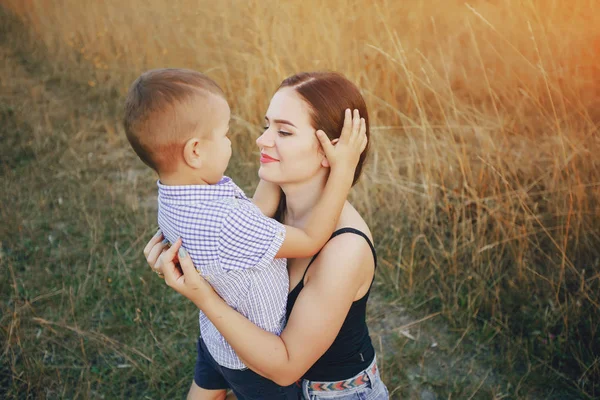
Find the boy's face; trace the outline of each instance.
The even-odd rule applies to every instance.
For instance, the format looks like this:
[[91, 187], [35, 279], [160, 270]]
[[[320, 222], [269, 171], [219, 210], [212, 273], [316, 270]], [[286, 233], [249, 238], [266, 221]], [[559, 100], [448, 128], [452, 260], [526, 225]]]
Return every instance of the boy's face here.
[[211, 95], [211, 100], [198, 102], [198, 106], [209, 108], [199, 112], [207, 121], [202, 134], [203, 160], [202, 167], [198, 171], [202, 180], [209, 184], [216, 184], [222, 179], [229, 162], [232, 153], [230, 140], [228, 136], [229, 131], [230, 113], [229, 105], [225, 99], [216, 95]]

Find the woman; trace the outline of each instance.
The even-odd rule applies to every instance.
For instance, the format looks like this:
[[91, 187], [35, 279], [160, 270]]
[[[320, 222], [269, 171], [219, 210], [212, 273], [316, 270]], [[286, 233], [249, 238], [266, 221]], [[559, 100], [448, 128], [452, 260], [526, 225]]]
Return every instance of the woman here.
[[[282, 386], [298, 381], [305, 399], [387, 399], [389, 394], [378, 373], [374, 349], [370, 340], [365, 320], [366, 304], [374, 277], [376, 256], [368, 226], [351, 204], [346, 202], [334, 234], [318, 254], [310, 259], [288, 259], [290, 283], [286, 327], [280, 337], [263, 331], [226, 304], [198, 274], [185, 253], [180, 253], [181, 270], [176, 268], [178, 243], [164, 252], [158, 239], [151, 240], [147, 247], [147, 261], [156, 270], [162, 271], [167, 277], [167, 283], [196, 304], [219, 330], [250, 369]], [[303, 226], [307, 213], [318, 199], [328, 178], [328, 165], [315, 134], [317, 128], [326, 131], [333, 143], [342, 130], [345, 108], [357, 109], [366, 122], [369, 136], [368, 114], [365, 103], [356, 86], [337, 73], [299, 73], [284, 80], [272, 99], [265, 117], [265, 132], [256, 140], [261, 152], [260, 179], [281, 186], [282, 195], [276, 217], [285, 224]], [[368, 148], [361, 156], [355, 175], [354, 184], [359, 179]]]

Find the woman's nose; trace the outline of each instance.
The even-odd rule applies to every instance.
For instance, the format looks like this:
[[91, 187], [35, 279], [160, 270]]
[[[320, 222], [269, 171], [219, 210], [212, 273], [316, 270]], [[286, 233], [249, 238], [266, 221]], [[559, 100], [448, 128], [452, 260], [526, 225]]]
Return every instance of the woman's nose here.
[[264, 131], [262, 135], [261, 135], [257, 138], [256, 143], [259, 147], [273, 147], [274, 145], [274, 141], [273, 137], [270, 132], [270, 129], [268, 129]]

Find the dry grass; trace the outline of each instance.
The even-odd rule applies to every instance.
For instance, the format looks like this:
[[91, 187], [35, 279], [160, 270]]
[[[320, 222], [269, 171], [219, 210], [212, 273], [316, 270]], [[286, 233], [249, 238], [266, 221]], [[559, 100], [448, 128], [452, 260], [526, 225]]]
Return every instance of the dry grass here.
[[[70, 0], [3, 0], [3, 5], [18, 14], [52, 56], [46, 62], [113, 102], [139, 72], [152, 67], [179, 66], [199, 69], [213, 76], [227, 91], [236, 123], [238, 167], [232, 172], [245, 182], [252, 182], [253, 169], [241, 168], [255, 163], [254, 141], [271, 94], [283, 77], [302, 70], [329, 69], [340, 71], [360, 85], [369, 105], [373, 129], [373, 151], [365, 179], [354, 192], [353, 200], [368, 218], [385, 259], [381, 282], [392, 292], [413, 304], [416, 310], [441, 311], [453, 326], [463, 329], [474, 341], [494, 344], [496, 363], [517, 374], [532, 369], [536, 378], [549, 377], [581, 396], [600, 396], [600, 316], [600, 185], [599, 84], [600, 16], [593, 0], [557, 1], [477, 1], [467, 4], [453, 0], [360, 2], [347, 0], [290, 2], [157, 0], [85, 2]], [[97, 130], [107, 142], [118, 141], [119, 126], [111, 125]]]

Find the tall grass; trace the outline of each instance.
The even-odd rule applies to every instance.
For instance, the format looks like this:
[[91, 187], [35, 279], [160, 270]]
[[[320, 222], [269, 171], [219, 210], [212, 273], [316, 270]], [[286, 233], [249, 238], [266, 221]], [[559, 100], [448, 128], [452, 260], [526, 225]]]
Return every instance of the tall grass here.
[[514, 372], [536, 371], [537, 375], [561, 382], [579, 396], [600, 397], [600, 168], [600, 70], [597, 64], [600, 47], [600, 15], [595, 0], [485, 1], [426, 0], [404, 1], [240, 1], [170, 0], [84, 2], [72, 0], [2, 0], [4, 5], [20, 16], [53, 57], [48, 62], [74, 79], [100, 90], [108, 88], [121, 95], [141, 70], [168, 66], [191, 67], [208, 73], [226, 89], [236, 125], [236, 152], [241, 164], [253, 162], [261, 118], [273, 91], [284, 77], [302, 70], [330, 69], [342, 72], [360, 86], [367, 101], [373, 126], [373, 150], [365, 178], [353, 193], [353, 201], [367, 216], [385, 259], [382, 275], [389, 290], [416, 306], [443, 312], [449, 322], [477, 341], [493, 344], [499, 364]]

